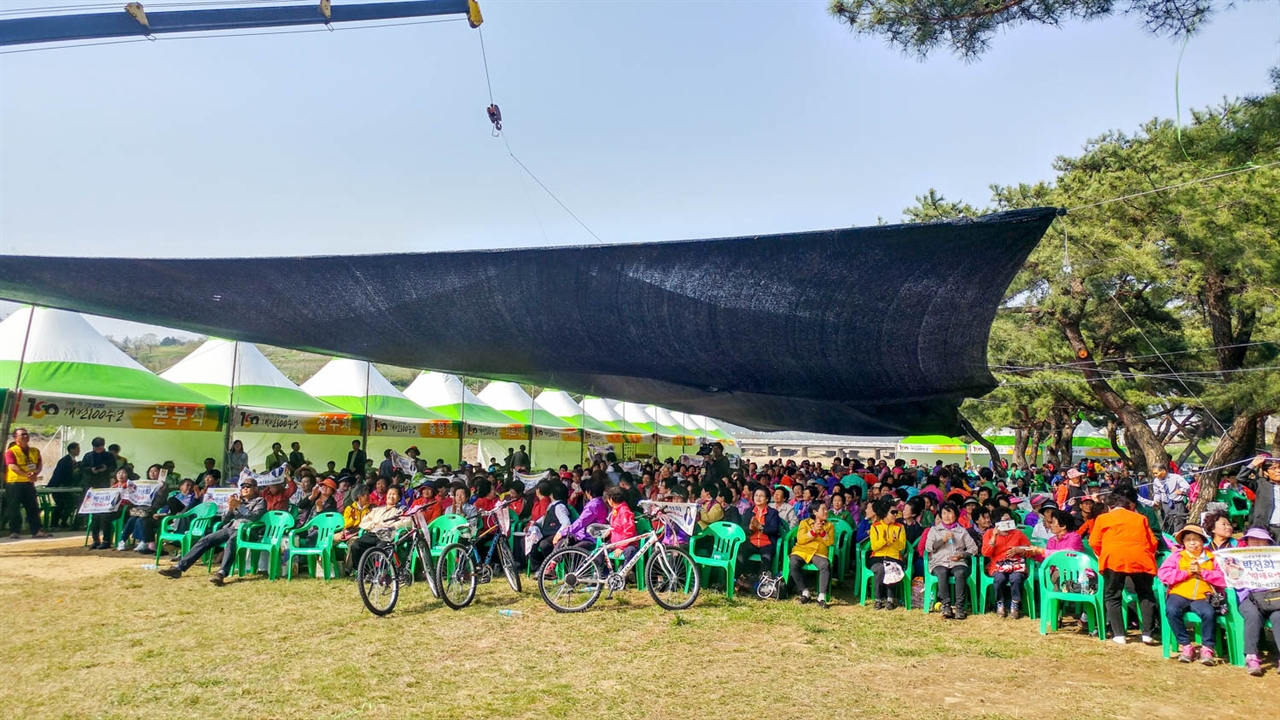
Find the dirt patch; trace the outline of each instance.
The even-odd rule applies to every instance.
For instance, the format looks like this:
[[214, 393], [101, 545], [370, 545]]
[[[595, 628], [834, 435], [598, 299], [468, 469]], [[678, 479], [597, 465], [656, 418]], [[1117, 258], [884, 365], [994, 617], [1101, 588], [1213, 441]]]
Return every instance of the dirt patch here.
[[0, 579], [37, 578], [56, 581], [71, 580], [105, 576], [123, 568], [136, 568], [145, 563], [154, 563], [154, 554], [145, 555], [131, 551], [100, 550], [92, 551], [84, 546], [84, 535], [78, 534], [62, 534], [46, 539], [2, 540], [0, 546]]

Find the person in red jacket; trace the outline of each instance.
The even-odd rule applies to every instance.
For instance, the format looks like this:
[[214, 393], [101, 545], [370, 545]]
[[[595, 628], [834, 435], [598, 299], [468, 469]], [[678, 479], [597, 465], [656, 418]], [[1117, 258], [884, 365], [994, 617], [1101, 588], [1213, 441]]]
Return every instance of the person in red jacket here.
[[1137, 596], [1142, 622], [1142, 642], [1148, 645], [1159, 644], [1153, 637], [1155, 630], [1156, 601], [1153, 584], [1156, 571], [1155, 556], [1157, 541], [1145, 516], [1134, 511], [1138, 495], [1133, 485], [1117, 485], [1107, 497], [1107, 503], [1112, 509], [1096, 519], [1088, 541], [1097, 556], [1104, 581], [1104, 601], [1113, 641], [1119, 644], [1128, 643], [1122, 610], [1122, 593], [1128, 587]]
[[1017, 528], [1000, 527], [1002, 523], [1013, 522], [1008, 508], [998, 507], [990, 513], [995, 524], [983, 535], [982, 552], [987, 559], [986, 570], [993, 580], [997, 617], [1006, 618], [1006, 606], [1003, 599], [1004, 588], [1008, 585], [1010, 597], [1008, 616], [1015, 620], [1020, 619], [1023, 584], [1027, 578], [1027, 565], [1025, 554], [1032, 548], [1031, 541]]

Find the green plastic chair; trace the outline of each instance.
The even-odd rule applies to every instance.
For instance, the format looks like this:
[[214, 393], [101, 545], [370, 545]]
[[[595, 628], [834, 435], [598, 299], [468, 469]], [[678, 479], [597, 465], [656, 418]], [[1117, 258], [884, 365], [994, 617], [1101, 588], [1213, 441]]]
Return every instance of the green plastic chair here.
[[42, 527], [48, 529], [53, 527], [53, 518], [56, 506], [52, 499], [48, 493], [39, 493], [37, 496], [39, 511], [40, 511]]
[[[746, 534], [740, 525], [727, 522], [717, 522], [710, 525], [690, 541], [690, 554], [696, 566], [702, 567], [702, 583], [705, 587], [713, 569], [724, 570], [726, 577], [726, 598], [733, 598], [736, 573], [736, 565], [739, 548], [746, 540]], [[699, 555], [694, 551], [695, 541], [699, 538], [712, 538], [714, 542], [709, 555]]]
[[[121, 539], [123, 534], [123, 529], [127, 515], [123, 510], [124, 506], [122, 504], [120, 515], [111, 524], [111, 531], [112, 535], [111, 539], [106, 541], [110, 544], [113, 545]], [[91, 521], [86, 524], [86, 531], [83, 546], [88, 547], [92, 531], [92, 524]]]
[[[1234, 589], [1228, 588], [1227, 593], [1228, 612], [1226, 625], [1229, 636], [1228, 647], [1230, 651], [1228, 659], [1231, 664], [1242, 667], [1245, 663], [1244, 650], [1245, 639], [1244, 634], [1244, 620], [1238, 609], [1239, 599]], [[1273, 627], [1272, 621], [1268, 620], [1264, 625], [1264, 631]]]
[[[930, 553], [926, 550], [923, 558], [924, 582], [921, 611], [925, 614], [932, 612], [932, 608], [938, 597], [937, 589], [938, 581], [937, 577], [930, 572]], [[972, 570], [972, 565], [970, 562], [970, 572], [966, 581], [968, 598], [970, 606], [974, 605], [974, 600], [977, 596], [977, 579]], [[949, 585], [954, 587], [955, 579], [949, 576]], [[954, 599], [956, 593], [952, 592], [949, 596]]]
[[[1072, 551], [1059, 551], [1050, 555], [1040, 562], [1037, 574], [1040, 604], [1039, 614], [1041, 635], [1045, 635], [1051, 630], [1058, 630], [1060, 610], [1063, 603], [1076, 603], [1089, 606], [1091, 610], [1088, 619], [1092, 632], [1097, 634], [1101, 640], [1106, 640], [1106, 625], [1103, 595], [1104, 583], [1096, 559], [1086, 554]], [[1069, 592], [1054, 588], [1052, 573], [1057, 570], [1059, 587], [1068, 582], [1083, 584], [1089, 581], [1089, 572], [1097, 586], [1094, 594]]]
[[[159, 563], [164, 543], [168, 542], [179, 545], [179, 557], [189, 552], [195, 541], [204, 536], [217, 514], [217, 506], [213, 503], [201, 503], [181, 513], [163, 516], [157, 529], [156, 544], [156, 562]], [[181, 531], [177, 530], [183, 520], [189, 520], [186, 530]]]
[[[264, 515], [261, 521], [254, 523], [245, 523], [239, 527], [237, 532], [236, 565], [235, 570], [241, 578], [245, 573], [246, 559], [252, 570], [256, 569], [259, 553], [268, 552], [268, 578], [273, 580], [278, 578], [281, 554], [281, 544], [285, 534], [294, 527], [294, 517], [287, 511], [270, 511]], [[250, 540], [251, 531], [260, 528], [264, 530], [263, 537], [258, 540]]]
[[[869, 540], [863, 540], [857, 547], [857, 564], [862, 578], [858, 580], [859, 590], [859, 605], [865, 605], [867, 601], [868, 589], [874, 582], [874, 574], [868, 566], [868, 562], [870, 558]], [[900, 585], [902, 589], [904, 607], [910, 608], [910, 595], [912, 586], [910, 573], [911, 567], [911, 558], [908, 557], [903, 563], [904, 578]], [[908, 543], [908, 552], [912, 546]]]
[[[316, 563], [318, 559], [323, 570], [325, 580], [338, 576], [338, 568], [334, 553], [333, 539], [336, 532], [344, 527], [345, 521], [341, 514], [334, 512], [318, 514], [303, 526], [288, 533], [290, 553], [286, 578], [291, 581], [295, 557], [306, 557], [312, 577], [317, 576]], [[298, 541], [312, 529], [317, 530], [315, 546], [299, 546]]]
[[[835, 528], [835, 536], [832, 548], [835, 562], [833, 569], [834, 576], [843, 582], [846, 576], [847, 571], [853, 560], [853, 539], [855, 535], [854, 528], [848, 523], [840, 518], [831, 522]], [[855, 571], [855, 585], [859, 575]]]
[[1228, 508], [1229, 521], [1236, 527], [1244, 527], [1251, 513], [1251, 505], [1244, 494], [1230, 489], [1223, 489], [1218, 491], [1215, 497], [1215, 501], [1225, 503]]
[[[974, 567], [973, 574], [978, 576], [978, 593], [972, 605], [976, 614], [985, 614], [987, 605], [988, 593], [994, 594], [994, 578], [985, 572], [986, 556], [979, 555], [974, 557]], [[1033, 618], [1037, 617], [1036, 583], [1037, 562], [1030, 558], [1026, 558], [1027, 576], [1023, 582], [1023, 602], [1021, 609], [1027, 616]]]
[[[1235, 608], [1230, 595], [1228, 601], [1231, 607], [1227, 615], [1217, 615], [1214, 631], [1217, 635], [1217, 650], [1220, 657], [1226, 659], [1232, 664], [1236, 664], [1234, 660], [1239, 655], [1239, 665], [1243, 667], [1243, 622], [1241, 618], [1241, 632], [1237, 635], [1233, 633], [1230, 624], [1230, 614]], [[1177, 641], [1166, 615], [1166, 607], [1167, 589], [1157, 577], [1153, 582], [1161, 624], [1162, 656], [1167, 659], [1178, 653]], [[1203, 644], [1203, 631], [1199, 617], [1188, 610], [1184, 615], [1183, 620], [1192, 632], [1195, 644]], [[1234, 642], [1237, 636], [1241, 642]]]

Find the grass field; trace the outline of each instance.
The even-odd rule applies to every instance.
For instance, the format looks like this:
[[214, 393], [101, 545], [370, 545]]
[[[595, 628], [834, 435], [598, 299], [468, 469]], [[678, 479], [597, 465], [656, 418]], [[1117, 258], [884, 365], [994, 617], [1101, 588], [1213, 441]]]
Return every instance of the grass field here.
[[[1247, 678], [1239, 668], [1187, 666], [1161, 659], [1157, 648], [1118, 646], [1065, 632], [1042, 638], [1034, 621], [1001, 621], [988, 615], [953, 624], [915, 611], [879, 612], [841, 602], [825, 611], [787, 601], [766, 603], [705, 592], [693, 609], [677, 615], [663, 612], [644, 594], [629, 590], [580, 615], [555, 615], [528, 585], [519, 600], [502, 581], [481, 587], [475, 605], [462, 612], [449, 611], [420, 584], [405, 590], [395, 614], [381, 620], [364, 611], [351, 581], [242, 579], [214, 588], [201, 566], [176, 582], [140, 568], [141, 555], [81, 550], [79, 537], [0, 543], [0, 662], [7, 678], [0, 688], [0, 706], [10, 718], [481, 718], [882, 717], [1189, 718], [1275, 717], [1280, 677]], [[499, 616], [502, 606], [520, 609], [520, 619]]]

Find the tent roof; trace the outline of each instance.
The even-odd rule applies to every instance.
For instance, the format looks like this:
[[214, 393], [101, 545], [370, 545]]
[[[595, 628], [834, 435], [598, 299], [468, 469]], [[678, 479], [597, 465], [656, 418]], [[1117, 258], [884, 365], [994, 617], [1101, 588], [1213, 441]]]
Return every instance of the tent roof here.
[[157, 376], [136, 362], [99, 333], [78, 313], [40, 308], [23, 307], [0, 323], [0, 385], [14, 387], [20, 358], [24, 358], [20, 385], [23, 390], [57, 395], [131, 401], [212, 404], [209, 398]]
[[[985, 358], [990, 325], [1007, 288], [1058, 212], [1053, 208], [1035, 208], [951, 221], [706, 240], [575, 247], [327, 257], [178, 259], [7, 257], [0, 265], [0, 297], [287, 347], [413, 367], [431, 367], [710, 414], [753, 430], [789, 429], [852, 434], [959, 433], [958, 404], [996, 387]], [[746, 328], [783, 346], [803, 343], [812, 353], [741, 353], [740, 337], [721, 328]], [[262, 287], [305, 287], [324, 277], [325, 292], [262, 294]], [[431, 342], [405, 342], [406, 327]], [[832, 277], [858, 277], [858, 282], [831, 284]], [[615, 337], [602, 341], [601, 328], [613, 329]], [[641, 343], [643, 353], [624, 350]]]
[[431, 371], [419, 375], [404, 392], [405, 396], [419, 405], [454, 420], [464, 420], [472, 425], [499, 426], [517, 424], [513, 419], [485, 403], [469, 390], [456, 375]]
[[621, 417], [614, 410], [615, 402], [603, 398], [585, 397], [581, 405], [588, 415], [607, 427], [613, 432], [622, 432], [624, 423]]
[[352, 413], [388, 419], [418, 422], [450, 419], [440, 414], [417, 405], [392, 385], [379, 371], [366, 361], [338, 358], [334, 358], [302, 385], [301, 389], [313, 396]]
[[615, 412], [622, 417], [624, 430], [630, 433], [636, 432], [646, 434], [651, 434], [659, 432], [651, 417], [645, 411], [644, 407], [638, 404], [629, 402], [619, 402], [614, 407]]
[[657, 427], [660, 434], [670, 437], [682, 436], [687, 434], [684, 429], [675, 418], [671, 416], [670, 412], [657, 406], [649, 405], [643, 409], [652, 420]]
[[610, 433], [616, 431], [585, 412], [582, 406], [578, 403], [566, 392], [547, 388], [542, 391], [535, 399], [536, 406], [569, 423], [576, 427], [599, 433]]
[[495, 381], [488, 384], [478, 395], [479, 399], [520, 423], [551, 429], [575, 429], [578, 425], [566, 421], [538, 407], [531, 396], [515, 382]]
[[231, 384], [235, 382], [234, 405], [241, 408], [251, 408], [272, 412], [312, 414], [347, 412], [307, 394], [286, 377], [251, 343], [211, 338], [160, 376], [201, 393], [223, 404], [229, 404], [232, 399]]

